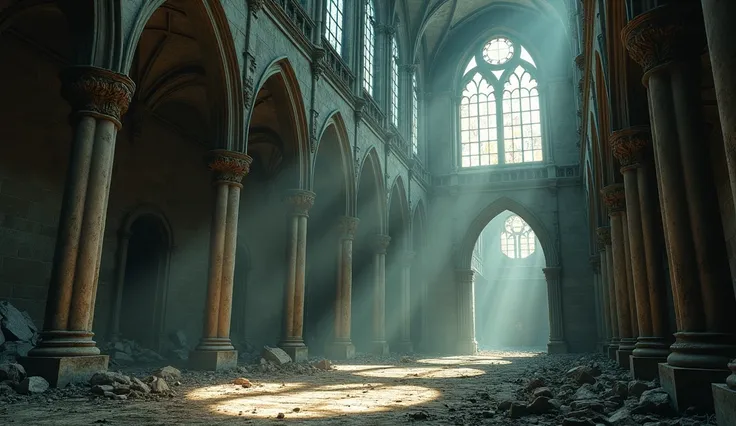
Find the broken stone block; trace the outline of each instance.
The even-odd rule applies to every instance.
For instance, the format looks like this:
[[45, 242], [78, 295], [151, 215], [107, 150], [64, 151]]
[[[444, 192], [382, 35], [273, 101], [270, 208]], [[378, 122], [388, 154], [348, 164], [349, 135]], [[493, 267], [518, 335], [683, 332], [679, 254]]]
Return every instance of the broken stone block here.
[[165, 366], [155, 371], [152, 375], [173, 382], [181, 379], [182, 376], [179, 370], [171, 366]]
[[509, 417], [514, 418], [518, 418], [528, 414], [527, 405], [523, 403], [519, 402], [512, 402], [509, 411]]
[[19, 341], [11, 341], [7, 340], [5, 343], [0, 346], [0, 352], [15, 358], [27, 356], [28, 352], [34, 347], [31, 342]]
[[248, 388], [252, 387], [252, 384], [248, 379], [244, 378], [236, 378], [233, 382], [234, 385], [238, 385], [243, 387], [244, 388]]
[[4, 335], [6, 340], [13, 341], [19, 341], [30, 342], [33, 337], [35, 330], [35, 325], [15, 307], [7, 301], [0, 301], [0, 328]]
[[638, 424], [634, 420], [628, 408], [622, 407], [613, 413], [608, 420], [611, 425], [618, 426], [625, 426]]
[[323, 360], [318, 361], [315, 365], [316, 368], [324, 371], [328, 371], [332, 369], [332, 366], [330, 361], [326, 359], [321, 359]]
[[566, 375], [574, 380], [579, 384], [586, 384], [584, 383], [594, 384], [596, 381], [593, 375], [593, 371], [590, 367], [586, 366], [579, 366], [574, 368], [567, 371]]
[[131, 389], [135, 391], [137, 391], [143, 394], [147, 394], [151, 392], [151, 390], [149, 386], [137, 378], [136, 379], [135, 377], [131, 379]]
[[268, 361], [273, 363], [276, 365], [281, 365], [286, 364], [292, 362], [291, 357], [283, 350], [281, 348], [275, 347], [264, 346], [261, 356]]
[[0, 365], [0, 381], [9, 380], [16, 383], [21, 382], [26, 376], [26, 372], [23, 366], [17, 363], [4, 363]]
[[154, 380], [151, 383], [151, 392], [156, 393], [165, 393], [170, 391], [170, 389], [165, 379], [158, 377], [154, 376]]
[[637, 380], [633, 380], [628, 383], [628, 392], [629, 396], [632, 396], [638, 398], [646, 391], [654, 388], [647, 382]]
[[536, 388], [531, 395], [535, 398], [539, 397], [543, 397], [552, 398], [553, 394], [551, 390], [547, 387], [538, 387], [540, 388]]
[[672, 409], [669, 402], [669, 395], [661, 388], [655, 388], [657, 389], [648, 390], [643, 392], [640, 398], [638, 406], [631, 410], [636, 414], [668, 414]]
[[107, 371], [96, 372], [90, 379], [89, 382], [92, 385], [114, 385], [114, 383], [119, 383], [127, 385], [131, 384], [130, 378], [120, 373]]
[[597, 396], [595, 392], [593, 392], [591, 384], [585, 384], [577, 390], [573, 396], [573, 399], [577, 401], [584, 400], [588, 400], [597, 399]]
[[188, 344], [186, 334], [182, 330], [178, 330], [170, 334], [170, 339], [171, 341], [177, 349], [188, 349]]
[[613, 390], [614, 394], [624, 399], [628, 397], [628, 383], [623, 381], [616, 381], [613, 386]]
[[94, 394], [99, 395], [103, 395], [103, 396], [107, 393], [112, 393], [112, 392], [114, 388], [112, 385], [96, 385], [91, 388], [91, 392]]
[[534, 378], [526, 385], [526, 390], [529, 392], [541, 387], [545, 386], [543, 379], [539, 378]]
[[543, 396], [539, 396], [532, 401], [526, 408], [529, 413], [538, 414], [544, 414], [549, 412], [557, 408], [552, 404], [550, 402], [550, 398]]
[[49, 389], [49, 383], [43, 378], [39, 376], [34, 376], [23, 379], [16, 387], [16, 392], [23, 394], [37, 394], [42, 393]]

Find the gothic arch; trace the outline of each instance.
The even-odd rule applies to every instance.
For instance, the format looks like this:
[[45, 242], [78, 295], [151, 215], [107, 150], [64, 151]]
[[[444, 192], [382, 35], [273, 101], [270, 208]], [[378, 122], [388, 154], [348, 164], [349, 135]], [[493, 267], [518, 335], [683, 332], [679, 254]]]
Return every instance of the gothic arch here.
[[356, 190], [355, 172], [351, 146], [348, 133], [342, 115], [337, 111], [333, 111], [328, 116], [319, 133], [316, 146], [314, 149], [315, 153], [312, 164], [311, 171], [310, 182], [314, 183], [314, 174], [316, 170], [316, 166], [320, 152], [319, 150], [324, 138], [330, 137], [330, 132], [334, 131], [339, 151], [340, 165], [344, 175], [343, 177], [346, 199], [346, 215], [351, 216], [355, 216], [356, 212], [355, 198]]
[[498, 215], [507, 210], [513, 212], [524, 220], [532, 229], [540, 242], [544, 254], [547, 267], [559, 266], [559, 258], [553, 237], [549, 233], [546, 226], [527, 207], [515, 200], [506, 197], [502, 197], [492, 202], [481, 211], [469, 225], [460, 245], [457, 255], [457, 268], [461, 270], [470, 270], [472, 261], [472, 253], [479, 235], [489, 222]]
[[[388, 210], [389, 220], [391, 213], [391, 208], [395, 207], [399, 209], [402, 224], [401, 224], [403, 232], [408, 232], [410, 229], [410, 224], [411, 218], [409, 217], [410, 211], [404, 183], [402, 176], [398, 176], [395, 180], [389, 192], [388, 206], [389, 206]], [[394, 231], [389, 228], [389, 236]], [[390, 219], [389, 221], [389, 227], [390, 225]]]
[[385, 224], [385, 219], [387, 215], [387, 207], [384, 182], [383, 181], [383, 174], [379, 157], [375, 147], [371, 147], [364, 156], [359, 166], [359, 170], [356, 179], [357, 188], [356, 193], [358, 203], [360, 203], [360, 197], [364, 194], [361, 194], [360, 190], [363, 179], [371, 179], [370, 183], [376, 192], [374, 201], [376, 205], [376, 216], [378, 220], [379, 229], [376, 231], [383, 232], [388, 228]]
[[[201, 43], [208, 91], [208, 101], [212, 110], [211, 127], [214, 131], [215, 147], [244, 152], [245, 147], [244, 104], [239, 62], [226, 13], [220, 2], [186, 2], [189, 7], [186, 13], [191, 13], [191, 22], [196, 26], [197, 33], [202, 35]], [[147, 24], [157, 9], [164, 4], [167, 0], [146, 0], [136, 15], [130, 32], [123, 48], [121, 72], [129, 74], [134, 60], [136, 49]]]
[[[424, 205], [424, 201], [420, 199], [417, 204], [414, 210], [412, 217], [412, 230], [415, 238], [415, 242], [419, 239], [426, 245], [426, 213]], [[415, 252], [422, 248], [420, 247], [414, 247]]]
[[247, 106], [246, 113], [246, 124], [250, 125], [258, 94], [268, 81], [273, 78], [277, 79], [284, 90], [289, 103], [287, 112], [293, 129], [291, 138], [296, 147], [296, 159], [298, 167], [298, 187], [306, 190], [310, 181], [310, 157], [309, 134], [304, 103], [301, 89], [295, 72], [288, 58], [281, 57], [274, 60], [266, 67], [253, 91], [252, 104]]

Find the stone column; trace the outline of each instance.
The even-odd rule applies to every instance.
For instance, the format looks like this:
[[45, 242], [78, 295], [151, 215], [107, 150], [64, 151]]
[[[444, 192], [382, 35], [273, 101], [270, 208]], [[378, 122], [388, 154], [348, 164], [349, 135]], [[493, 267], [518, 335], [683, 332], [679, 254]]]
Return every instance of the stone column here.
[[389, 346], [386, 340], [385, 331], [385, 294], [386, 272], [386, 252], [391, 240], [391, 236], [379, 234], [375, 236], [374, 273], [373, 310], [373, 328], [372, 353], [380, 355], [385, 355], [389, 353]]
[[455, 278], [457, 289], [457, 311], [458, 331], [457, 348], [456, 350], [458, 355], [473, 355], [477, 353], [478, 347], [475, 336], [474, 271], [471, 269], [455, 270]]
[[352, 280], [352, 245], [359, 222], [359, 218], [349, 217], [340, 217], [338, 225], [339, 234], [338, 249], [339, 255], [337, 273], [337, 283], [335, 303], [335, 316], [334, 341], [328, 346], [327, 351], [330, 356], [335, 359], [351, 359], [355, 357], [355, 348], [351, 341], [351, 314]]
[[646, 149], [650, 141], [649, 127], [641, 126], [621, 130], [613, 133], [610, 140], [613, 153], [622, 165], [621, 171], [624, 176], [626, 191], [626, 204], [632, 268], [639, 333], [630, 364], [632, 375], [635, 379], [650, 380], [658, 377], [658, 363], [666, 362], [669, 344], [665, 337], [667, 333], [667, 317], [663, 271], [661, 263], [660, 227], [657, 218], [657, 193], [654, 189], [651, 180], [650, 164], [646, 160]]
[[564, 335], [564, 331], [562, 307], [561, 272], [561, 267], [547, 267], [542, 269], [547, 283], [547, 287], [550, 331], [550, 339], [548, 343], [548, 353], [552, 354], [557, 353], [567, 353], [568, 349]]
[[605, 264], [606, 274], [605, 278], [608, 298], [607, 311], [609, 317], [610, 331], [610, 337], [607, 352], [609, 357], [615, 361], [620, 342], [618, 320], [618, 308], [616, 298], [616, 292], [614, 278], [613, 258], [612, 253], [611, 228], [607, 226], [597, 228], [598, 240], [602, 265]]
[[92, 324], [110, 185], [117, 132], [121, 127], [121, 118], [127, 109], [136, 85], [127, 76], [96, 67], [78, 66], [62, 71], [62, 96], [72, 105], [73, 138], [61, 211], [41, 342], [21, 362], [29, 375], [43, 376], [53, 387], [62, 387], [71, 382], [86, 381], [94, 372], [107, 369], [108, 357], [101, 354], [93, 339]]
[[736, 360], [733, 360], [727, 365], [731, 372], [730, 376], [726, 380], [726, 384], [718, 383], [712, 384], [712, 391], [714, 400], [716, 419], [718, 425], [729, 425], [736, 424]]
[[284, 295], [284, 307], [283, 334], [279, 347], [289, 354], [295, 362], [307, 361], [308, 357], [308, 349], [303, 340], [303, 323], [306, 261], [307, 227], [308, 212], [314, 204], [315, 196], [314, 192], [298, 189], [288, 191], [285, 197], [285, 202], [289, 208], [289, 212], [287, 221], [288, 231], [286, 267], [288, 271]]
[[714, 408], [710, 383], [724, 381], [730, 373], [726, 365], [736, 354], [736, 309], [721, 221], [708, 151], [702, 142], [707, 139], [701, 108], [700, 87], [700, 56], [706, 46], [698, 2], [684, 2], [658, 7], [631, 20], [621, 33], [631, 57], [644, 68], [644, 83], [648, 89], [655, 158], [665, 232], [666, 251], [668, 255], [678, 328], [667, 363], [658, 365], [661, 384], [678, 410], [692, 406], [708, 410]]
[[610, 322], [607, 304], [608, 301], [607, 290], [605, 283], [605, 264], [602, 260], [600, 254], [595, 254], [588, 259], [593, 271], [596, 300], [596, 319], [598, 335], [598, 351], [602, 353], [607, 353], [610, 336]]
[[129, 242], [131, 237], [131, 233], [129, 229], [123, 229], [118, 234], [118, 247], [116, 263], [115, 280], [115, 300], [110, 322], [110, 326], [109, 337], [112, 342], [118, 342], [120, 337], [120, 320], [124, 287], [125, 271], [127, 264], [127, 258]]
[[626, 206], [624, 188], [623, 184], [612, 184], [602, 189], [603, 201], [608, 209], [611, 225], [612, 269], [614, 278], [620, 342], [617, 352], [617, 361], [622, 368], [629, 369], [629, 356], [633, 351], [636, 340], [633, 337], [633, 325], [631, 319], [630, 302], [628, 288], [628, 277], [626, 263], [626, 246], [624, 220]]
[[206, 370], [222, 370], [235, 368], [237, 364], [237, 352], [234, 348], [229, 337], [231, 321], [233, 285], [237, 239], [238, 217], [242, 180], [248, 172], [252, 159], [245, 154], [226, 150], [213, 150], [210, 154], [209, 168], [213, 173], [213, 185], [215, 189], [215, 198], [210, 235], [209, 273], [205, 309], [205, 319], [202, 337], [195, 350], [190, 352], [189, 363], [191, 369]]
[[725, 0], [701, 0], [707, 38], [708, 48], [723, 138], [725, 146], [726, 161], [728, 166], [732, 199], [736, 204], [736, 81], [734, 81], [733, 73], [736, 68], [736, 53], [733, 47], [736, 43], [736, 29], [734, 25], [736, 18], [736, 2]]
[[400, 254], [401, 277], [399, 282], [400, 288], [400, 310], [399, 341], [396, 345], [395, 352], [404, 353], [409, 353], [413, 352], [413, 344], [411, 340], [411, 314], [412, 310], [411, 303], [411, 268], [415, 253], [411, 251], [405, 251]]

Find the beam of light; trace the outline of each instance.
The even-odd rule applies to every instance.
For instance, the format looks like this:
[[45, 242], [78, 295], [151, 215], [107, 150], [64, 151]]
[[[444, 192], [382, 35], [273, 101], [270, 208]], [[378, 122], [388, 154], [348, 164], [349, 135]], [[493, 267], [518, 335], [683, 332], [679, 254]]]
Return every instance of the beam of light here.
[[316, 386], [308, 383], [260, 383], [248, 389], [229, 384], [213, 386], [196, 389], [186, 395], [188, 400], [210, 402], [208, 406], [212, 411], [221, 414], [251, 418], [275, 418], [282, 412], [287, 419], [302, 419], [334, 417], [350, 414], [375, 413], [405, 408], [437, 399], [440, 395], [439, 391], [421, 386], [403, 385], [391, 385], [383, 383], [357, 383]]
[[354, 372], [355, 375], [368, 377], [391, 378], [438, 379], [456, 378], [480, 376], [486, 373], [482, 370], [462, 367], [458, 368], [440, 367], [391, 367], [382, 369], [374, 369]]

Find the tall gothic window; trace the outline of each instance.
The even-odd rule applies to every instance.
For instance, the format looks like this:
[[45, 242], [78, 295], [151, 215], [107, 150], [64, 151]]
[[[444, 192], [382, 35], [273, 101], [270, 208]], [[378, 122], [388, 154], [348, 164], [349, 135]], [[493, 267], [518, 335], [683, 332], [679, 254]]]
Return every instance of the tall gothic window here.
[[391, 123], [396, 127], [398, 127], [399, 91], [398, 50], [397, 42], [395, 36], [391, 38], [391, 59], [390, 80], [391, 86], [390, 101]]
[[338, 54], [342, 54], [343, 28], [344, 0], [327, 0], [326, 36], [327, 40]]
[[412, 75], [412, 124], [411, 135], [412, 151], [414, 155], [418, 154], [418, 89], [417, 85], [416, 74]]
[[516, 215], [512, 215], [505, 222], [504, 227], [500, 237], [501, 252], [509, 258], [516, 259], [526, 258], [535, 252], [535, 234], [529, 225], [520, 217]]
[[476, 52], [467, 64], [462, 81], [463, 92], [460, 108], [461, 167], [469, 167], [538, 162], [543, 160], [539, 93], [535, 79], [536, 65], [528, 51], [523, 46], [504, 37], [497, 37], [492, 39]]
[[375, 18], [375, 11], [372, 0], [366, 0], [365, 6], [364, 27], [364, 42], [363, 69], [364, 73], [363, 80], [363, 86], [366, 92], [372, 96], [373, 96], [374, 81], [374, 62], [375, 40], [374, 26]]

